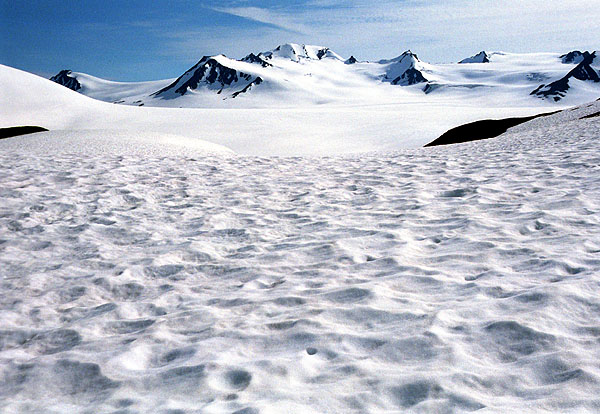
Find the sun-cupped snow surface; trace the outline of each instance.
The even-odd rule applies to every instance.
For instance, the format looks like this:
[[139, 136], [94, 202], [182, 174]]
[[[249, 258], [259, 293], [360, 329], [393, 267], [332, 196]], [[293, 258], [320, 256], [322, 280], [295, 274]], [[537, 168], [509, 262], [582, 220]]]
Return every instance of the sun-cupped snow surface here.
[[600, 409], [600, 314], [600, 150], [598, 104], [524, 124], [495, 139], [451, 146], [349, 156], [307, 157], [258, 157], [223, 155], [186, 155], [95, 152], [39, 150], [43, 139], [18, 148], [14, 138], [0, 141], [0, 410], [4, 413], [304, 413], [461, 412], [504, 413], [595, 413]]

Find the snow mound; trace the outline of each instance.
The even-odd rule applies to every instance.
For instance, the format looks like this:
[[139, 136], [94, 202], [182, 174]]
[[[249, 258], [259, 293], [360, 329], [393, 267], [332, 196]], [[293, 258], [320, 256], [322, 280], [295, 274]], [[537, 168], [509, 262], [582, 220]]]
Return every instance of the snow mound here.
[[193, 156], [213, 154], [234, 154], [231, 150], [223, 146], [198, 139], [163, 133], [119, 130], [75, 130], [63, 131], [59, 130], [44, 132], [0, 140], [0, 150], [8, 152], [24, 151], [31, 154], [66, 153], [83, 156], [106, 155], [149, 156]]

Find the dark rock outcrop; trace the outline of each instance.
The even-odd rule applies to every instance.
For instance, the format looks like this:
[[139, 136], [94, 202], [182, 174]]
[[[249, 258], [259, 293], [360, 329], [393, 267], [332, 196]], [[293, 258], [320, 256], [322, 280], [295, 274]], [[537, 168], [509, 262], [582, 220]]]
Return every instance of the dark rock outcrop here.
[[50, 80], [66, 87], [72, 90], [77, 91], [81, 89], [81, 85], [78, 80], [74, 77], [70, 76], [72, 72], [71, 70], [62, 70], [56, 75], [50, 78]]
[[392, 80], [391, 84], [396, 85], [400, 84], [407, 85], [413, 85], [419, 83], [426, 82], [428, 81], [421, 72], [413, 67], [406, 70], [403, 74]]
[[48, 129], [42, 127], [36, 126], [15, 126], [17, 127], [0, 128], [0, 139], [18, 136], [23, 135], [40, 132], [48, 131]]
[[579, 64], [584, 59], [584, 55], [585, 54], [580, 51], [576, 50], [577, 51], [572, 51], [566, 54], [561, 55], [560, 57], [563, 64], [573, 64], [571, 63]]
[[539, 117], [547, 116], [557, 113], [558, 111], [526, 117], [518, 117], [494, 120], [489, 119], [472, 122], [450, 129], [435, 140], [425, 145], [427, 147], [454, 144], [492, 138], [496, 137], [506, 132], [510, 128]]
[[263, 60], [265, 59], [262, 59], [261, 55], [256, 55], [252, 53], [250, 53], [250, 54], [240, 60], [241, 61], [249, 63], [259, 64], [263, 67], [270, 67], [273, 65]]
[[201, 83], [209, 85], [216, 85], [219, 89], [228, 86], [241, 80], [250, 80], [252, 76], [223, 65], [217, 61], [214, 57], [204, 56], [200, 61], [171, 84], [155, 93], [152, 96], [162, 97], [167, 99], [174, 96], [169, 96], [169, 92], [179, 96], [185, 95], [188, 91], [197, 89]]
[[236, 92], [232, 94], [232, 98], [236, 98], [237, 97], [241, 94], [243, 94], [247, 92], [252, 89], [252, 87], [259, 85], [263, 82], [263, 78], [258, 77], [253, 81], [251, 82], [241, 90]]

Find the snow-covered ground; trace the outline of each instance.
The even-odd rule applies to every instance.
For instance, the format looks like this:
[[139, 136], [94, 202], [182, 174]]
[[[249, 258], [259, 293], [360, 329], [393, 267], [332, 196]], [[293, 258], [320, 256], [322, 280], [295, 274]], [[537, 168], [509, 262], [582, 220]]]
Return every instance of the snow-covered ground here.
[[[600, 411], [600, 117], [579, 118], [600, 111], [600, 101], [585, 107], [526, 123], [495, 139], [443, 147], [326, 157], [262, 157], [209, 154], [203, 145], [177, 153], [176, 147], [157, 153], [150, 134], [133, 137], [149, 151], [127, 144], [112, 152], [110, 132], [54, 132], [0, 140], [0, 411], [4, 413], [381, 413], [385, 412], [594, 413]], [[66, 140], [57, 150], [47, 142]], [[209, 140], [212, 130], [198, 136]]]

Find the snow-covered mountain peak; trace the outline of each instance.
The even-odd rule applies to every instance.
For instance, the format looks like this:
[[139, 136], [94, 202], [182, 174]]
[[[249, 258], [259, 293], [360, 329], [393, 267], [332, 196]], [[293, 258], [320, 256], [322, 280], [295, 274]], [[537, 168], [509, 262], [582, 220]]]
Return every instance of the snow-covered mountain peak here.
[[409, 64], [409, 62], [413, 64], [420, 61], [417, 55], [410, 50], [407, 50], [400, 55], [394, 58], [390, 59], [384, 59], [379, 61], [378, 63], [382, 64], [397, 63], [404, 62], [405, 64]]
[[277, 46], [274, 50], [260, 54], [264, 56], [268, 59], [275, 57], [287, 59], [297, 62], [299, 62], [301, 58], [307, 59], [320, 60], [326, 58], [331, 58], [342, 61], [344, 60], [341, 56], [326, 47], [291, 43], [288, 43]]
[[[217, 55], [213, 56], [204, 56], [200, 61], [172, 83], [151, 95], [153, 96], [165, 99], [172, 99], [184, 95], [191, 90], [197, 90], [200, 84], [203, 84], [210, 88], [218, 90], [219, 94], [225, 87], [234, 87], [238, 86], [243, 89], [238, 92], [242, 93], [249, 90], [250, 84], [259, 84], [263, 81], [253, 73], [249, 73], [239, 70], [238, 66], [247, 63], [257, 63], [260, 58], [255, 55], [248, 55], [245, 60], [237, 61], [230, 59], [223, 55]], [[271, 66], [264, 61], [262, 67]]]
[[[597, 51], [591, 53], [586, 51], [577, 55], [570, 53], [572, 59], [577, 59], [581, 58], [578, 64], [562, 78], [547, 85], [543, 84], [530, 93], [541, 98], [552, 98], [556, 103], [564, 98], [571, 87], [570, 80], [574, 79], [580, 81], [590, 81], [596, 83], [600, 83], [600, 74], [597, 69], [599, 59]], [[563, 59], [563, 64], [565, 58], [570, 54], [566, 54]]]
[[408, 50], [401, 55], [393, 59], [380, 61], [381, 64], [388, 65], [384, 77], [384, 81], [387, 81], [394, 85], [407, 86], [428, 81], [421, 72], [424, 66], [418, 58], [416, 54], [409, 50]]
[[[596, 80], [600, 74], [600, 53], [573, 51], [559, 57], [559, 53], [539, 53], [525, 54], [483, 51], [460, 62], [487, 63], [483, 66], [453, 63], [445, 64], [431, 64], [420, 60], [410, 49], [392, 59], [373, 61], [359, 61], [353, 57], [344, 60], [327, 47], [292, 43], [286, 43], [266, 52], [250, 53], [240, 59], [229, 58], [223, 55], [204, 56], [178, 78], [147, 82], [115, 82], [94, 77], [80, 72], [62, 71], [51, 79], [56, 82], [89, 97], [115, 103], [143, 106], [211, 107], [215, 106], [236, 107], [256, 106], [269, 107], [283, 102], [292, 106], [307, 103], [320, 104], [330, 102], [346, 103], [354, 100], [380, 102], [399, 99], [407, 93], [435, 93], [432, 97], [452, 96], [462, 99], [467, 96], [486, 99], [493, 95], [495, 100], [514, 101], [516, 90], [522, 91], [521, 98], [535, 106], [537, 101], [531, 95], [558, 102], [568, 97], [563, 103], [578, 103], [586, 99], [597, 99], [600, 83]], [[562, 59], [581, 60], [579, 64], [563, 65]], [[389, 85], [414, 86], [403, 91]], [[379, 88], [373, 88], [380, 83], [387, 84]], [[568, 78], [573, 78], [569, 85]]]
[[484, 51], [482, 51], [477, 54], [468, 58], [464, 59], [459, 62], [460, 64], [475, 63], [489, 63], [490, 61], [490, 56]]

